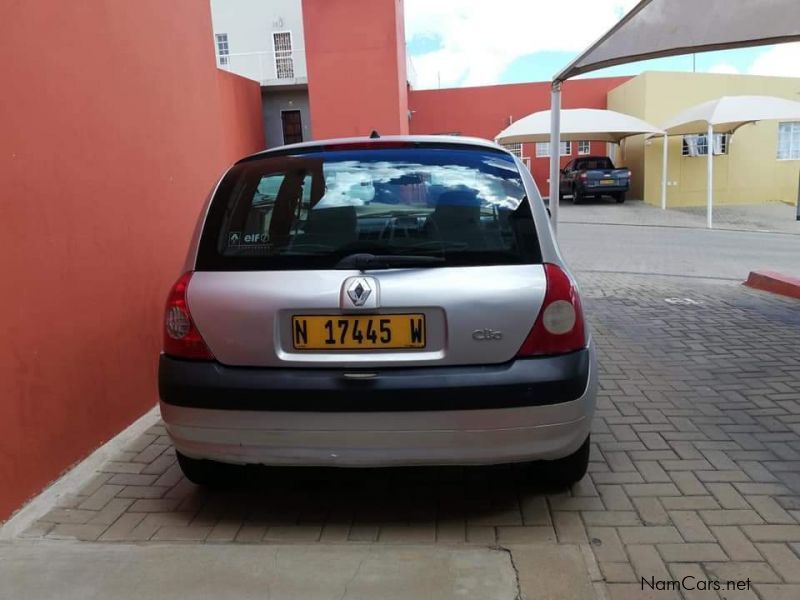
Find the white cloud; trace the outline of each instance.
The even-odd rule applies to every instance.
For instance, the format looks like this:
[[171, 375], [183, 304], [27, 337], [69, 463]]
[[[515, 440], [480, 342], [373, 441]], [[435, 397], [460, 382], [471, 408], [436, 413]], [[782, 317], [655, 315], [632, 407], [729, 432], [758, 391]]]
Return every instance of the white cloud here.
[[783, 44], [772, 47], [758, 55], [754, 60], [748, 69], [748, 73], [758, 75], [765, 75], [791, 77], [800, 77], [800, 42], [795, 43]]
[[484, 85], [498, 82], [499, 76], [516, 58], [542, 51], [560, 51], [579, 52], [587, 47], [615, 24], [624, 13], [636, 4], [636, 0], [577, 0], [552, 2], [547, 0], [405, 0], [406, 37], [410, 39], [417, 35], [439, 37], [443, 46], [438, 50], [413, 57], [419, 88], [437, 87], [440, 81], [443, 88], [459, 83], [465, 85]]
[[733, 65], [729, 63], [725, 62], [721, 62], [714, 65], [708, 69], [708, 73], [727, 74], [739, 74], [739, 70]]

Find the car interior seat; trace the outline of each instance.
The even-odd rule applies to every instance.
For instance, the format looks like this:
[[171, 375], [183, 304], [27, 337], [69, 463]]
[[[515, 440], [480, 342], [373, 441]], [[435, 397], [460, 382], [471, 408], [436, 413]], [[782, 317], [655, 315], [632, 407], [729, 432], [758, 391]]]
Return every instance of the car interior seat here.
[[340, 206], [325, 208], [316, 207], [308, 211], [308, 216], [302, 237], [298, 238], [298, 243], [309, 244], [318, 244], [334, 248], [338, 248], [357, 241], [357, 217], [355, 207], [351, 206]]
[[485, 238], [481, 220], [481, 203], [476, 191], [471, 189], [462, 190], [452, 190], [441, 193], [438, 197], [435, 209], [429, 217], [426, 226], [427, 232], [432, 241], [438, 241], [454, 243], [464, 242], [469, 250], [479, 250], [485, 247]]

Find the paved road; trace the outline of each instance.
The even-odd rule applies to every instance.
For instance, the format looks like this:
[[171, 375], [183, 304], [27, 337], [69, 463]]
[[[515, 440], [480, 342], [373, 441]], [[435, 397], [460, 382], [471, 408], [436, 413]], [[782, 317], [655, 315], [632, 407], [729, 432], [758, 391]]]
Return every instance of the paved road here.
[[572, 268], [578, 271], [604, 271], [734, 279], [743, 282], [751, 270], [773, 270], [800, 277], [800, 236], [785, 234], [713, 230], [672, 227], [650, 227], [598, 224], [561, 223], [559, 227], [560, 246]]
[[[303, 597], [340, 597], [350, 575], [363, 586], [399, 556], [378, 548], [415, 544], [402, 563], [424, 578], [408, 585], [398, 597], [419, 597], [428, 589], [450, 598], [466, 585], [450, 567], [476, 559], [459, 555], [479, 548], [503, 579], [491, 581], [491, 590], [468, 588], [488, 598], [608, 598], [618, 600], [649, 598], [797, 600], [800, 588], [800, 302], [752, 290], [738, 284], [748, 269], [756, 266], [777, 269], [797, 255], [795, 237], [572, 224], [562, 227], [563, 249], [576, 265], [599, 354], [601, 389], [593, 429], [590, 474], [570, 490], [546, 489], [522, 467], [330, 471], [253, 471], [240, 489], [221, 491], [200, 490], [182, 478], [162, 425], [155, 424], [23, 533], [25, 548], [0, 547], [0, 556], [23, 557], [29, 568], [0, 569], [0, 580], [16, 575], [20, 591], [42, 583], [32, 575], [39, 565], [52, 562], [52, 544], [65, 539], [87, 550], [58, 554], [58, 569], [77, 569], [106, 589], [115, 582], [85, 557], [102, 553], [106, 543], [160, 547], [182, 541], [219, 549], [258, 544], [269, 554], [279, 544], [306, 544], [343, 558], [342, 576], [331, 579], [331, 591]], [[663, 581], [686, 577], [691, 581], [717, 580], [750, 589], [718, 592], [642, 590], [641, 578]], [[359, 582], [356, 556], [364, 545], [377, 554], [368, 578]], [[154, 568], [154, 549], [130, 555], [131, 572], [148, 576], [137, 556]], [[304, 590], [308, 569], [282, 580], [287, 590]], [[592, 272], [608, 268], [626, 271], [658, 270], [671, 276]], [[243, 587], [270, 574], [256, 569], [243, 574]], [[444, 580], [426, 586], [428, 560]], [[724, 279], [673, 277], [686, 274], [731, 277]], [[198, 572], [205, 572], [207, 559], [197, 559]], [[387, 595], [398, 588], [386, 579]], [[156, 569], [161, 578], [170, 568]]]
[[[734, 282], [584, 272], [579, 274], [599, 349], [602, 387], [593, 432], [590, 475], [568, 492], [543, 488], [522, 468], [379, 470], [375, 471], [253, 472], [245, 488], [229, 491], [202, 491], [182, 479], [162, 426], [156, 425], [30, 528], [25, 537], [46, 540], [72, 539], [103, 542], [160, 544], [179, 541], [238, 544], [312, 543], [329, 545], [330, 551], [353, 544], [417, 544], [510, 549], [519, 579], [535, 598], [554, 584], [580, 586], [563, 597], [586, 597], [598, 586], [613, 599], [644, 598], [639, 577], [664, 579], [688, 576], [726, 580], [750, 579], [757, 596], [740, 592], [726, 598], [794, 599], [800, 597], [800, 365], [800, 303], [750, 290]], [[560, 547], [594, 559], [548, 572], [569, 574], [565, 582], [536, 570], [538, 553], [529, 544]], [[666, 299], [689, 297], [691, 304], [677, 304]], [[654, 598], [675, 598], [674, 594], [658, 591]]]
[[[607, 198], [599, 200], [591, 200], [576, 206], [567, 200], [560, 205], [560, 218], [561, 222], [614, 224], [706, 228], [705, 206], [661, 209], [640, 201], [632, 200], [620, 205]], [[800, 222], [796, 217], [796, 207], [778, 202], [768, 203], [732, 205], [716, 205], [713, 212], [714, 224], [715, 229], [780, 232], [800, 235]]]

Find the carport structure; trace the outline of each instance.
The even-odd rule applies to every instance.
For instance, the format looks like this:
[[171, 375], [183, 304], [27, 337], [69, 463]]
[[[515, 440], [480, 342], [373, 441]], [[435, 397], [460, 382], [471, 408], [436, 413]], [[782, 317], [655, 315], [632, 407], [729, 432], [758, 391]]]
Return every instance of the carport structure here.
[[[659, 128], [635, 117], [615, 111], [600, 109], [569, 109], [561, 111], [562, 126], [561, 131], [561, 141], [603, 141], [617, 144], [626, 137], [643, 134], [659, 134], [664, 133]], [[550, 110], [533, 113], [516, 121], [499, 133], [495, 138], [498, 143], [529, 143], [550, 141]]]
[[773, 0], [758, 2], [750, 0], [707, 0], [699, 4], [695, 0], [642, 0], [617, 24], [553, 78], [551, 95], [550, 162], [550, 194], [553, 228], [557, 229], [559, 185], [559, 142], [561, 138], [561, 87], [563, 82], [575, 76], [607, 67], [648, 59], [700, 52], [788, 42], [800, 39], [800, 4], [795, 0]]
[[[569, 109], [561, 111], [561, 141], [597, 141], [618, 144], [627, 137], [638, 135], [659, 135], [664, 133], [659, 128], [633, 116], [610, 110], [600, 109]], [[549, 142], [550, 138], [551, 111], [539, 111], [519, 119], [497, 134], [495, 141], [501, 144]]]

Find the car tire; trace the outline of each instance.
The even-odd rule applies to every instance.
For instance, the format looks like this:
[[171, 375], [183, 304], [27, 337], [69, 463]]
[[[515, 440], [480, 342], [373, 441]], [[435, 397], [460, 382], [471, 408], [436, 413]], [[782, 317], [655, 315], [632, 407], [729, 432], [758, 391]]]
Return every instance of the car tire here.
[[563, 458], [550, 461], [543, 461], [535, 465], [540, 468], [540, 476], [543, 476], [546, 482], [559, 488], [568, 487], [581, 480], [587, 474], [590, 451], [590, 437], [589, 435], [580, 447], [580, 448], [573, 453]]
[[616, 193], [614, 197], [617, 203], [621, 203], [625, 202], [626, 197], [626, 193], [624, 192], [618, 192], [620, 193]]
[[225, 487], [231, 484], [235, 481], [235, 477], [240, 468], [235, 465], [232, 465], [209, 460], [192, 458], [176, 451], [177, 460], [181, 470], [186, 478], [194, 484], [207, 487]]

